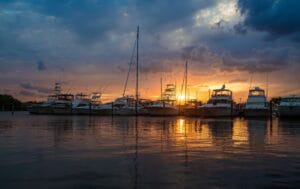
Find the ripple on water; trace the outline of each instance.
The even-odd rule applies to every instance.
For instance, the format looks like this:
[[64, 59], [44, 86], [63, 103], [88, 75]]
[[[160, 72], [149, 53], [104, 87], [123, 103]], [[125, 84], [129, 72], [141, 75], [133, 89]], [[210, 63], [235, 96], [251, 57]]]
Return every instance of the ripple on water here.
[[300, 121], [294, 121], [246, 119], [208, 119], [177, 117], [137, 117], [58, 116], [34, 116], [23, 113], [17, 113], [13, 116], [7, 113], [0, 113], [0, 181], [5, 188], [18, 188], [22, 187], [41, 188], [46, 184], [51, 188], [162, 188], [299, 188], [300, 162]]

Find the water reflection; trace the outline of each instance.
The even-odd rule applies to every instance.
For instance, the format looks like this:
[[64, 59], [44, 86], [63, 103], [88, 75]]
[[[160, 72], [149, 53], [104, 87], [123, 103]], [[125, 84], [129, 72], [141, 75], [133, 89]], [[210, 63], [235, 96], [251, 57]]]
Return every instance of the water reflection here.
[[287, 187], [297, 186], [299, 178], [296, 173], [300, 173], [300, 138], [300, 123], [296, 121], [288, 121], [256, 119], [205, 119], [178, 117], [109, 117], [65, 116], [41, 116], [15, 115], [14, 118], [0, 115], [0, 179], [6, 188], [14, 188], [36, 186], [47, 183], [54, 187], [70, 188], [83, 187], [93, 188], [97, 187], [128, 188], [151, 188], [155, 187], [166, 188], [238, 188], [246, 186], [250, 188], [273, 187], [283, 187], [282, 182], [289, 178]]

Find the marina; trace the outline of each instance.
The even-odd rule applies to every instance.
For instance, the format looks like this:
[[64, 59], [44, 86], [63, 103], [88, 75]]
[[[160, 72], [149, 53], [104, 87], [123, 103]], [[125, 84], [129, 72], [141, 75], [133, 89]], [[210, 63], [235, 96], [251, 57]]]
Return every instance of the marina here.
[[70, 0], [58, 1], [15, 0], [0, 2], [0, 189], [99, 189], [200, 189], [300, 189], [300, 184], [300, 62], [300, 0], [143, 0], [112, 0]]
[[[101, 101], [101, 94], [94, 93], [89, 96], [82, 93], [75, 95], [64, 93], [62, 92], [60, 83], [55, 83], [54, 94], [48, 97], [48, 101], [40, 104], [31, 104], [28, 108], [29, 113], [34, 114], [74, 115], [93, 115], [106, 116], [110, 115], [125, 116], [179, 116], [179, 115], [199, 117], [234, 117], [238, 116], [251, 117], [270, 117], [274, 116], [285, 117], [300, 117], [300, 106], [299, 101], [300, 97], [292, 96], [282, 98], [278, 104], [273, 103], [272, 100], [269, 102], [265, 93], [265, 90], [257, 86], [249, 89], [248, 97], [246, 103], [237, 104], [233, 98], [233, 91], [227, 88], [225, 84], [220, 88], [213, 90], [207, 102], [203, 103], [197, 99], [188, 99], [187, 89], [188, 87], [188, 61], [185, 62], [183, 82], [182, 82], [180, 94], [179, 95], [175, 84], [171, 83], [166, 84], [164, 91], [161, 77], [161, 89], [160, 100], [142, 99], [139, 92], [139, 47], [140, 29], [138, 25], [137, 29], [136, 37], [127, 75], [125, 81], [122, 97], [116, 98], [113, 102], [109, 102], [104, 104]], [[134, 64], [135, 64], [135, 95], [126, 95], [130, 75]], [[134, 63], [134, 56], [136, 59]]]
[[300, 106], [299, 102], [300, 97], [296, 96], [290, 96], [282, 98], [278, 104], [272, 102], [268, 102], [263, 89], [258, 87], [255, 87], [249, 90], [249, 95], [245, 104], [238, 104], [232, 99], [233, 92], [224, 85], [219, 89], [213, 90], [211, 97], [205, 104], [198, 101], [186, 101], [183, 105], [176, 95], [176, 85], [172, 84], [167, 84], [165, 90], [162, 92], [161, 99], [154, 101], [146, 99], [141, 99], [138, 101], [132, 96], [125, 96], [118, 98], [113, 102], [103, 103], [101, 101], [101, 94], [94, 93], [89, 96], [81, 93], [76, 95], [61, 93], [61, 87], [59, 83], [56, 83], [54, 90], [54, 94], [48, 97], [48, 101], [41, 103], [28, 105], [28, 110], [30, 114], [45, 115], [87, 115], [110, 116], [114, 115], [121, 116], [177, 116], [208, 117], [263, 117], [289, 117], [300, 118]]

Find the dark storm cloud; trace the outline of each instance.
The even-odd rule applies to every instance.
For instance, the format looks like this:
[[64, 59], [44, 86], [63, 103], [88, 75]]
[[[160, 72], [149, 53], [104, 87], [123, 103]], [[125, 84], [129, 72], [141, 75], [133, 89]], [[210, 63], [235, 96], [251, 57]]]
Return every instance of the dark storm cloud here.
[[182, 59], [187, 60], [189, 60], [199, 62], [204, 64], [205, 63], [212, 63], [216, 60], [213, 60], [218, 56], [212, 52], [207, 46], [203, 46], [199, 45], [198, 46], [194, 45], [196, 46], [190, 46], [186, 47], [181, 50]]
[[50, 89], [38, 86], [36, 86], [28, 82], [24, 82], [19, 84], [22, 89], [32, 92], [33, 91], [40, 93], [48, 94], [52, 92], [52, 90]]
[[37, 62], [37, 69], [40, 71], [46, 70], [46, 67], [43, 61], [42, 62], [41, 60]]
[[[213, 12], [219, 2], [227, 4], [233, 1], [223, 0], [97, 0], [40, 0], [14, 1], [0, 1], [0, 57], [2, 61], [12, 60], [34, 64], [38, 70], [45, 70], [47, 65], [42, 61], [36, 62], [36, 60], [51, 60], [59, 68], [64, 67], [63, 72], [67, 75], [70, 71], [68, 63], [78, 67], [88, 62], [105, 66], [111, 66], [118, 72], [126, 73], [137, 24], [141, 25], [141, 73], [171, 72], [176, 67], [180, 67], [186, 60], [193, 61], [199, 70], [205, 65], [217, 66], [224, 71], [268, 72], [282, 69], [290, 63], [299, 61], [299, 46], [284, 38], [272, 41], [272, 37], [286, 36], [290, 39], [300, 39], [299, 30], [299, 22], [300, 16], [298, 12], [300, 1], [294, 0], [238, 0], [238, 8], [244, 17], [244, 21], [229, 29], [230, 21], [223, 17], [212, 19], [224, 10]], [[194, 19], [196, 14], [204, 9], [212, 15], [204, 18], [200, 22], [201, 27], [197, 27]], [[34, 90], [39, 91], [38, 87], [24, 82], [22, 86]], [[182, 29], [183, 32], [170, 37], [177, 29]], [[180, 37], [184, 38], [178, 47], [175, 42], [180, 41]], [[269, 33], [269, 41], [263, 33]]]
[[[269, 33], [275, 37], [290, 35], [295, 39], [300, 39], [300, 0], [255, 0], [257, 1], [251, 0], [239, 0], [238, 2], [241, 12], [245, 17], [244, 25], [259, 31], [265, 31]], [[238, 27], [239, 31], [242, 27]]]
[[95, 40], [104, 39], [112, 33], [121, 33], [125, 31], [130, 31], [138, 24], [142, 25], [146, 31], [153, 32], [161, 31], [162, 28], [167, 27], [181, 26], [183, 24], [189, 24], [192, 20], [192, 16], [197, 10], [202, 9], [215, 4], [215, 0], [194, 0], [190, 1], [158, 0], [146, 0], [142, 1], [138, 0], [88, 0], [84, 1], [80, 0], [51, 0], [47, 1], [33, 0], [26, 1], [34, 10], [39, 12], [44, 15], [54, 16], [56, 18], [66, 27], [77, 33], [82, 42], [93, 43]]

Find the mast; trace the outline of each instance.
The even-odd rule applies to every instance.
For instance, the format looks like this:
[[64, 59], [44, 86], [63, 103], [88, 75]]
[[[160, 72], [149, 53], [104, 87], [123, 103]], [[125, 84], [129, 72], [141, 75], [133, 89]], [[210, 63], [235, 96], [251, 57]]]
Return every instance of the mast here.
[[162, 76], [160, 79], [160, 89], [161, 101], [163, 100], [162, 87]]
[[251, 72], [250, 78], [249, 91], [252, 87], [252, 84], [253, 76]]
[[266, 75], [266, 100], [268, 100], [268, 96], [269, 88], [268, 90], [269, 86], [269, 81], [268, 72]]
[[139, 26], [137, 26], [137, 34], [136, 39], [137, 37], [136, 41], [137, 39], [137, 45], [136, 54], [137, 52], [136, 59], [136, 95], [135, 110], [136, 114], [138, 114], [138, 109], [137, 109], [139, 98], [139, 82], [138, 84], [139, 78], [139, 63], [138, 65], [139, 61]]
[[188, 61], [186, 61], [185, 68], [185, 106], [187, 103], [187, 75]]

